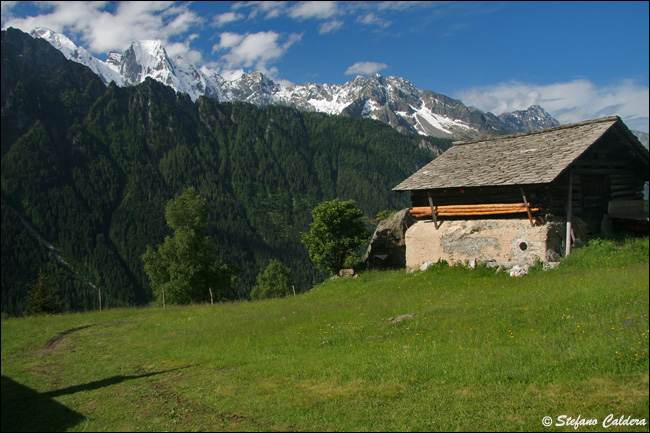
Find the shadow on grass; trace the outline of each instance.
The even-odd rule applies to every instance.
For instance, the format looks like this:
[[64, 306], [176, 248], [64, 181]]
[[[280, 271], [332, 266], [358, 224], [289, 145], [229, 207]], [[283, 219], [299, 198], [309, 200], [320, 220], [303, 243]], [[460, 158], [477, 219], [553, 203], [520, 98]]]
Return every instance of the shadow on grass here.
[[45, 397], [31, 388], [22, 385], [7, 377], [1, 376], [1, 428], [2, 432], [21, 431], [64, 431], [83, 421], [85, 417], [50, 398]]
[[190, 367], [186, 366], [168, 370], [137, 375], [123, 376], [115, 376], [105, 379], [51, 391], [40, 393], [3, 375], [1, 379], [1, 432], [24, 431], [30, 432], [53, 431], [64, 431], [73, 427], [85, 419], [83, 415], [70, 409], [53, 399], [53, 398], [82, 391], [90, 391], [117, 384], [125, 381], [158, 375]]

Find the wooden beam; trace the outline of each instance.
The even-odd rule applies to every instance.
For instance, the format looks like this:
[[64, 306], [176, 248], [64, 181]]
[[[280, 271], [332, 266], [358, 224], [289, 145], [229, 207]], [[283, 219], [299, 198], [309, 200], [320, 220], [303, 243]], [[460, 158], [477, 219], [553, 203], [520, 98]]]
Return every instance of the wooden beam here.
[[572, 202], [573, 178], [572, 169], [569, 169], [568, 195], [567, 202], [567, 212], [566, 216], [567, 220], [566, 230], [565, 253], [565, 257], [569, 256], [571, 249], [571, 245], [572, 241], [571, 237], [572, 229]]
[[430, 207], [432, 218], [434, 222], [435, 229], [438, 231], [439, 227], [436, 214], [436, 210], [433, 203], [432, 197], [430, 192], [427, 192], [427, 195]]
[[[438, 212], [438, 216], [472, 216], [493, 215], [499, 215], [510, 214], [523, 213], [527, 212], [525, 210], [515, 211], [508, 211], [503, 210], [499, 211], [484, 211], [462, 212]], [[537, 208], [531, 210], [538, 211], [541, 209]]]
[[530, 207], [524, 192], [523, 187], [520, 187], [520, 189], [522, 196], [524, 202], [531, 226], [532, 227], [534, 226], [534, 222]]
[[[441, 211], [451, 210], [455, 211], [472, 210], [482, 210], [503, 209], [507, 210], [514, 209], [525, 211], [526, 207], [524, 203], [490, 203], [488, 204], [475, 204], [453, 205], [441, 205], [435, 206], [436, 210]], [[415, 212], [422, 212], [430, 210], [430, 206], [412, 207]]]
[[[509, 214], [526, 213], [526, 210], [522, 209], [522, 210], [513, 211], [507, 210], [499, 210], [491, 211], [487, 210], [483, 211], [461, 211], [457, 212], [443, 211], [438, 210], [436, 213], [437, 217], [446, 216], [468, 216], [491, 215], [500, 215]], [[418, 213], [410, 212], [415, 217], [419, 217], [419, 218], [432, 216], [431, 211], [429, 210], [424, 213]], [[542, 208], [531, 208], [531, 211], [535, 212], [539, 212]]]
[[413, 216], [420, 217], [425, 217], [432, 216], [432, 212], [435, 212], [436, 216], [488, 215], [521, 213], [532, 212], [539, 212], [541, 208], [528, 208], [522, 203], [515, 203], [513, 204], [496, 204], [492, 205], [486, 204], [482, 205], [442, 206], [434, 206], [434, 210], [430, 207], [414, 207], [409, 211]]

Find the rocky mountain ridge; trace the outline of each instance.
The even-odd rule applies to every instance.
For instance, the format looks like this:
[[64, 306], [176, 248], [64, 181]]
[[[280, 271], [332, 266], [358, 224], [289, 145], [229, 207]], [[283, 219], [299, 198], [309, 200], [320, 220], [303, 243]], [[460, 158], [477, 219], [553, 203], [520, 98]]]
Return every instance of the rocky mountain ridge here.
[[235, 80], [229, 81], [215, 73], [206, 73], [179, 56], [171, 58], [160, 41], [144, 41], [134, 42], [122, 53], [110, 52], [105, 63], [99, 60], [82, 47], [78, 47], [67, 37], [45, 28], [39, 27], [30, 32], [33, 37], [47, 40], [70, 60], [86, 65], [108, 85], [112, 81], [121, 87], [139, 84], [149, 77], [188, 95], [194, 100], [204, 95], [224, 102], [245, 101], [259, 106], [270, 105], [284, 105], [303, 110], [346, 116], [371, 118], [385, 122], [401, 132], [461, 140], [470, 139], [489, 134], [506, 134], [548, 128], [560, 124], [540, 106], [533, 106], [528, 109], [499, 115], [484, 112], [474, 107], [466, 107], [462, 102], [432, 91], [419, 89], [406, 79], [394, 76], [384, 77], [377, 74], [370, 77], [359, 76], [342, 85], [314, 84], [281, 85], [259, 72], [247, 73]]

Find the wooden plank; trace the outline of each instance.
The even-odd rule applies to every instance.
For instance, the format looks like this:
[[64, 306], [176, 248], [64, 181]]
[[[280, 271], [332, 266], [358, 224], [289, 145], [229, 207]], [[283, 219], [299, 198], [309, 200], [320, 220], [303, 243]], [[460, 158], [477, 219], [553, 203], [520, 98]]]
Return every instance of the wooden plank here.
[[[467, 207], [463, 208], [449, 208], [442, 206], [436, 206], [435, 209], [436, 214], [441, 214], [450, 212], [455, 213], [470, 212], [468, 213], [477, 212], [503, 212], [507, 213], [512, 212], [527, 212], [528, 208], [524, 206], [500, 207], [496, 207], [492, 208], [488, 207], [476, 208]], [[432, 214], [432, 208], [415, 208], [411, 210], [411, 214]]]
[[[502, 210], [498, 211], [485, 211], [463, 212], [449, 212], [439, 213], [438, 216], [469, 216], [488, 215], [509, 214], [524, 213], [527, 211], [525, 210], [513, 211]], [[539, 209], [534, 210], [539, 212]]]
[[430, 192], [427, 193], [428, 199], [428, 203], [429, 201], [431, 215], [434, 222], [435, 229], [438, 230], [439, 228], [437, 219], [435, 206], [434, 206], [431, 194]]
[[[496, 203], [494, 204], [488, 204], [466, 205], [441, 205], [434, 207], [438, 210], [447, 210], [458, 211], [469, 210], [467, 211], [476, 210], [486, 210], [501, 209], [520, 209], [525, 211], [526, 207], [524, 203], [508, 203], [502, 204]], [[420, 207], [413, 207], [411, 211], [416, 213], [430, 211], [431, 207], [429, 206], [424, 206]]]
[[[527, 211], [523, 209], [510, 210], [502, 209], [498, 209], [496, 210], [484, 210], [462, 211], [444, 211], [436, 210], [436, 216], [463, 215], [479, 215], [502, 214], [506, 214], [527, 213]], [[420, 217], [431, 217], [432, 215], [431, 210], [426, 212], [418, 213], [412, 213], [413, 216]], [[540, 208], [535, 208], [530, 210], [532, 211], [539, 212]]]
[[520, 189], [522, 196], [524, 202], [531, 226], [532, 227], [534, 226], [534, 222], [530, 207], [524, 192], [523, 187], [520, 187]]
[[[437, 216], [460, 216], [464, 215], [468, 216], [477, 215], [489, 215], [504, 214], [527, 213], [528, 209], [522, 205], [518, 205], [517, 207], [505, 208], [488, 208], [472, 209], [468, 208], [462, 209], [446, 209], [442, 206], [435, 207]], [[432, 217], [432, 212], [430, 208], [414, 208], [409, 211], [414, 217]], [[530, 208], [530, 212], [539, 212], [542, 208]]]

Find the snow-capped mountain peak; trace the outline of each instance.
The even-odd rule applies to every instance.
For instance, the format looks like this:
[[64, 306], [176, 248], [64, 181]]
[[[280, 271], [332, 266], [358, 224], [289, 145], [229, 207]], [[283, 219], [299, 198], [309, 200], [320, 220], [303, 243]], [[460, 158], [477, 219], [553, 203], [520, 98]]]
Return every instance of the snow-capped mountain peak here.
[[79, 47], [67, 37], [44, 27], [35, 27], [30, 34], [32, 37], [45, 39], [56, 48], [68, 59], [85, 65], [101, 78], [104, 83], [108, 84], [113, 81], [120, 86], [124, 85], [123, 79], [119, 72], [109, 65], [95, 58], [92, 54], [82, 47]]
[[[55, 32], [45, 27], [35, 27], [30, 34], [35, 38], [41, 38], [45, 39], [56, 48], [63, 53], [66, 58], [70, 59], [77, 56], [78, 48], [69, 38], [64, 35]], [[85, 51], [82, 47], [81, 49]]]
[[251, 72], [231, 81], [225, 79], [217, 74], [208, 75], [181, 57], [170, 58], [160, 40], [149, 40], [134, 42], [122, 53], [109, 53], [106, 62], [98, 60], [82, 47], [78, 47], [68, 38], [45, 28], [37, 28], [32, 31], [32, 36], [46, 39], [69, 59], [87, 65], [108, 85], [112, 80], [119, 86], [137, 85], [149, 77], [190, 96], [193, 101], [204, 95], [223, 101], [246, 101], [260, 106], [274, 104], [287, 105], [301, 110], [324, 112], [328, 114], [371, 118], [385, 122], [400, 131], [445, 138], [470, 139], [495, 131], [519, 132], [556, 126], [560, 124], [539, 106], [534, 106], [526, 110], [503, 114], [497, 117], [491, 113], [485, 113], [473, 107], [466, 107], [462, 102], [428, 90], [421, 90], [404, 78], [392, 76], [385, 77], [378, 74], [369, 77], [359, 76], [341, 85], [316, 84], [312, 83], [285, 86], [277, 83], [259, 72]]
[[147, 40], [145, 41], [133, 42], [129, 48], [120, 56], [120, 72], [125, 80], [125, 85], [133, 85], [138, 84], [144, 81], [146, 77], [150, 77], [166, 85], [174, 87], [174, 68], [167, 54], [161, 41], [157, 40]]

